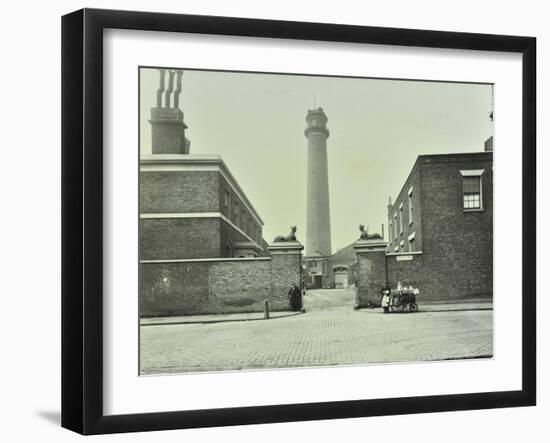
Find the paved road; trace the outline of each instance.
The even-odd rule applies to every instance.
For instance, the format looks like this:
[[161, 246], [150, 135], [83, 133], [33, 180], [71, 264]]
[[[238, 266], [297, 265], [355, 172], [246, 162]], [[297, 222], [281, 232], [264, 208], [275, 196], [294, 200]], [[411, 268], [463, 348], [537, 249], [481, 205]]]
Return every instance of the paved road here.
[[305, 315], [268, 320], [207, 324], [190, 324], [141, 326], [141, 369], [144, 374], [157, 373], [196, 372], [253, 368], [320, 366], [390, 362], [485, 357], [492, 355], [492, 310], [475, 310], [448, 312], [420, 312], [413, 314], [383, 314], [378, 310], [353, 310], [354, 295], [352, 290], [311, 290], [304, 299], [304, 305], [307, 311]]
[[352, 310], [355, 303], [355, 292], [351, 289], [346, 290], [342, 289], [326, 290], [321, 289], [319, 290], [308, 290], [303, 298], [303, 305], [307, 312], [318, 314], [322, 311], [326, 313], [334, 311], [347, 311]]

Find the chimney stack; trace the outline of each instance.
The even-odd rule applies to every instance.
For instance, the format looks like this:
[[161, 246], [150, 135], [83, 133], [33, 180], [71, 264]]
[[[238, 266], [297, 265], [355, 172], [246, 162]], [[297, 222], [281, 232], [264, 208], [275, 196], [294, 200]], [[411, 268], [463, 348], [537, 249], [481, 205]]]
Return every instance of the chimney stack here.
[[486, 151], [493, 151], [493, 136], [490, 136], [484, 143], [485, 152]]
[[[187, 127], [183, 121], [184, 114], [179, 108], [179, 100], [182, 89], [182, 79], [183, 71], [179, 70], [171, 70], [159, 69], [159, 87], [156, 94], [156, 107], [151, 108], [151, 117], [149, 121], [151, 125], [152, 137], [152, 154], [189, 154], [190, 142], [185, 136], [185, 130]], [[168, 71], [168, 88], [166, 88], [166, 74]], [[174, 79], [175, 78], [176, 88], [174, 91]], [[164, 104], [162, 101], [164, 95]]]

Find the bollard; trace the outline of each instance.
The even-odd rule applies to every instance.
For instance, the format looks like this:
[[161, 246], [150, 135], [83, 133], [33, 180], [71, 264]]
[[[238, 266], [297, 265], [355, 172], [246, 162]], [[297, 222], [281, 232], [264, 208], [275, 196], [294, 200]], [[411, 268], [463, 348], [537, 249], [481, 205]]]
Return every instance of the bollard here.
[[269, 311], [269, 301], [266, 299], [264, 302], [264, 319], [268, 319], [270, 318]]

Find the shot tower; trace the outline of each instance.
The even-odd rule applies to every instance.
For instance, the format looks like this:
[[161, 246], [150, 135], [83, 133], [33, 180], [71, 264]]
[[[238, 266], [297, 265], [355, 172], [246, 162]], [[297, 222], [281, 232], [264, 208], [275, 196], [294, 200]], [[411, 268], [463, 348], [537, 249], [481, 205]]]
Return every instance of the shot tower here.
[[328, 119], [322, 108], [308, 111], [306, 117], [307, 126], [304, 133], [308, 142], [307, 165], [307, 223], [306, 256], [328, 256], [332, 255], [331, 246], [330, 214], [328, 180], [327, 151], [327, 140], [329, 132], [326, 126]]

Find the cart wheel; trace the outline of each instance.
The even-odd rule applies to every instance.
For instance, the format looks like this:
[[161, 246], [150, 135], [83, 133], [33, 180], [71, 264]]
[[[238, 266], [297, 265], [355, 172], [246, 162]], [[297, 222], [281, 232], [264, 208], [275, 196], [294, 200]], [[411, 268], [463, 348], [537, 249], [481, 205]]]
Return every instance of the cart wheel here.
[[391, 311], [393, 312], [397, 312], [398, 310], [398, 306], [396, 305], [392, 305], [391, 307]]
[[418, 310], [418, 305], [415, 303], [411, 303], [409, 306], [410, 313], [411, 312], [417, 312]]

